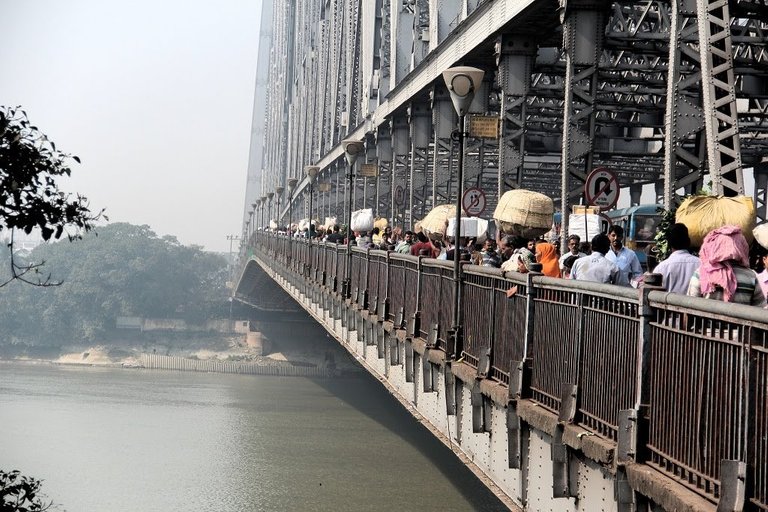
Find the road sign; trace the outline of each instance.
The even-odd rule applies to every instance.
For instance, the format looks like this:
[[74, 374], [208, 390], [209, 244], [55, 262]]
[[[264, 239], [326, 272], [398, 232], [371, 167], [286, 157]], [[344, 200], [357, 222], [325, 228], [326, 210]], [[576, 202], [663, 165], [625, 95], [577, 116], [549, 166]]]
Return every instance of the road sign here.
[[402, 206], [404, 202], [404, 190], [402, 186], [398, 185], [395, 189], [394, 198], [395, 204], [399, 206]]
[[604, 210], [610, 209], [615, 206], [618, 200], [620, 191], [618, 179], [615, 173], [604, 167], [598, 167], [591, 172], [588, 176], [585, 183], [585, 196], [588, 204], [599, 206]]
[[495, 139], [499, 139], [499, 134], [500, 118], [497, 116], [484, 116], [474, 115], [469, 117], [469, 135], [476, 138]]
[[465, 213], [470, 216], [476, 217], [482, 214], [487, 206], [485, 193], [481, 189], [473, 187], [466, 190], [465, 191], [462, 197], [462, 207]]

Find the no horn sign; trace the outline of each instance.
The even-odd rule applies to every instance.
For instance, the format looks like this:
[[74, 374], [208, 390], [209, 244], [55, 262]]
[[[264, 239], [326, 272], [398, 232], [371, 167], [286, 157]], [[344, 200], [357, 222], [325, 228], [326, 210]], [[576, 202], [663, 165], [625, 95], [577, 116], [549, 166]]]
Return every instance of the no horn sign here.
[[588, 204], [598, 206], [605, 210], [613, 208], [618, 201], [620, 189], [616, 174], [604, 167], [600, 167], [593, 170], [588, 176], [585, 183], [585, 197]]

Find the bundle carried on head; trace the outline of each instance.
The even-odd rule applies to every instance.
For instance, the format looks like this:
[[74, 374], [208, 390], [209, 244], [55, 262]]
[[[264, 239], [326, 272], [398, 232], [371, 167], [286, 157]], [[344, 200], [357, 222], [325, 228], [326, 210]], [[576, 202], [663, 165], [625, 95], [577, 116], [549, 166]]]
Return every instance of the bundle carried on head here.
[[506, 234], [520, 235], [529, 238], [536, 238], [550, 230], [553, 222], [554, 206], [553, 200], [548, 196], [532, 191], [521, 189], [507, 191], [500, 199], [493, 216], [500, 231]]
[[677, 209], [676, 214], [676, 222], [685, 224], [688, 229], [692, 247], [700, 248], [706, 235], [714, 230], [723, 226], [730, 225], [739, 227], [749, 243], [751, 242], [753, 229], [756, 221], [756, 212], [752, 198], [744, 196], [729, 197], [715, 196], [691, 196], [683, 201]]
[[351, 230], [358, 232], [364, 232], [371, 231], [374, 226], [373, 209], [360, 209], [352, 212], [351, 221]]
[[421, 231], [425, 233], [430, 239], [437, 240], [442, 240], [445, 236], [446, 231], [448, 224], [448, 219], [456, 216], [456, 210], [454, 205], [438, 205], [431, 210], [420, 222]]

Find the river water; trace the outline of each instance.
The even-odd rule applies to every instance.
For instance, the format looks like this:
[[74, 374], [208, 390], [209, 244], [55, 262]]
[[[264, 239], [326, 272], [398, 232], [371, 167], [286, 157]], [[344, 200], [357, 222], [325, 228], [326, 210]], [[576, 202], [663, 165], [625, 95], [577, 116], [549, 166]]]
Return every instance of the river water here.
[[70, 512], [171, 511], [428, 511], [507, 510], [454, 455], [422, 427], [368, 374], [336, 379], [228, 375], [45, 365], [0, 364], [0, 469], [15, 469], [44, 480], [43, 491], [62, 509]]

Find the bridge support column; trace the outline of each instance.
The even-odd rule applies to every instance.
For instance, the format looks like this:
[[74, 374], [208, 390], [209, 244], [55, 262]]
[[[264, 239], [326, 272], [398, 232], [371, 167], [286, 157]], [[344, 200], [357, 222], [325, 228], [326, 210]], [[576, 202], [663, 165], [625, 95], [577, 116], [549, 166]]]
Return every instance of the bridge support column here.
[[390, 41], [391, 45], [390, 56], [390, 79], [389, 90], [394, 89], [397, 85], [411, 70], [411, 55], [414, 42], [413, 33], [414, 16], [413, 9], [409, 2], [404, 2], [400, 0], [390, 0], [391, 13], [390, 24], [391, 29], [390, 34]]
[[411, 229], [405, 223], [405, 210], [408, 204], [406, 195], [410, 186], [409, 179], [409, 158], [410, 154], [409, 147], [409, 126], [407, 120], [403, 117], [394, 117], [391, 122], [392, 129], [391, 136], [393, 156], [392, 179], [392, 184], [393, 188], [392, 193], [392, 226], [398, 225], [406, 229]]
[[411, 148], [410, 167], [410, 185], [408, 193], [408, 214], [406, 222], [412, 226], [415, 220], [423, 218], [431, 206], [431, 193], [430, 189], [431, 176], [428, 176], [429, 156], [429, 144], [431, 137], [431, 113], [428, 106], [422, 102], [413, 102], [409, 108], [409, 117]]
[[755, 166], [754, 170], [755, 182], [754, 197], [757, 214], [758, 219], [761, 221], [768, 220], [768, 163], [762, 163]]
[[376, 156], [378, 160], [379, 168], [379, 175], [377, 189], [377, 211], [379, 216], [389, 219], [392, 219], [392, 188], [394, 182], [392, 172], [392, 162], [393, 156], [391, 135], [389, 127], [380, 127], [376, 132]]
[[432, 118], [434, 137], [432, 205], [451, 203], [453, 190], [451, 178], [454, 174], [454, 168], [456, 163], [453, 145], [452, 134], [458, 123], [457, 115], [451, 101], [449, 93], [443, 83], [435, 85], [432, 92]]
[[502, 140], [499, 147], [499, 161], [497, 194], [499, 198], [508, 188], [522, 188], [524, 163], [526, 123], [527, 97], [531, 86], [531, 74], [535, 61], [537, 46], [534, 41], [528, 38], [505, 34], [498, 39], [496, 45], [497, 63], [498, 67], [497, 82], [502, 91], [501, 118]]
[[566, 1], [561, 0], [561, 18], [563, 22], [563, 45], [566, 57], [566, 66], [563, 121], [561, 202], [562, 220], [561, 233], [568, 233], [568, 215], [571, 203], [583, 195], [583, 187], [587, 174], [593, 167], [593, 153], [597, 109], [596, 98], [598, 83], [598, 67], [603, 48], [605, 27], [607, 20], [607, 11], [611, 4], [604, 0], [591, 1], [587, 0]]

